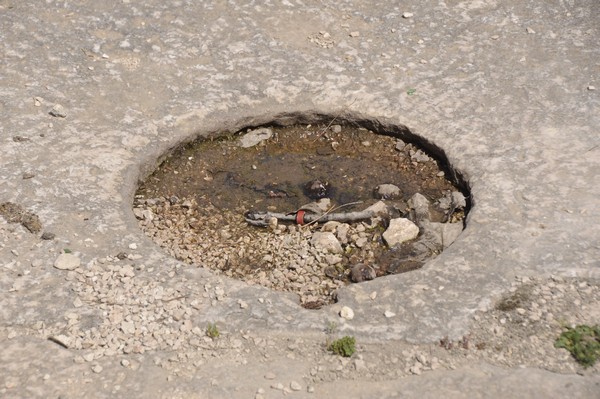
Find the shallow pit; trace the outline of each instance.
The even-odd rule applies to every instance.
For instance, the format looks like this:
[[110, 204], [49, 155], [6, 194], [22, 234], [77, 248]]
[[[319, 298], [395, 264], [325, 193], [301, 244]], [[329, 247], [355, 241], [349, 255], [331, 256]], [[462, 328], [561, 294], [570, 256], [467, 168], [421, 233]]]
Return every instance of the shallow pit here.
[[165, 157], [157, 168], [138, 188], [134, 201], [134, 212], [143, 231], [173, 256], [193, 266], [209, 268], [215, 272], [273, 289], [298, 293], [303, 307], [316, 308], [335, 301], [337, 289], [344, 285], [418, 269], [452, 243], [462, 231], [470, 202], [466, 186], [457, 173], [448, 166], [441, 150], [413, 135], [405, 127], [389, 128], [367, 121], [360, 122], [330, 117], [313, 124], [279, 125], [275, 123], [241, 129], [235, 133], [200, 139], [177, 148]]

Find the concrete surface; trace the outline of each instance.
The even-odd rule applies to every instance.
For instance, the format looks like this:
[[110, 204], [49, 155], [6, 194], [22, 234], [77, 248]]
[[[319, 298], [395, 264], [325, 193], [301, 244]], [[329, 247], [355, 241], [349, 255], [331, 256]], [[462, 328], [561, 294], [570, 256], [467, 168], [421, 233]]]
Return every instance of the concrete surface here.
[[[62, 271], [51, 267], [61, 250], [69, 248], [86, 263], [125, 251], [146, 267], [143, 278], [177, 289], [221, 285], [228, 298], [201, 309], [192, 318], [198, 325], [217, 318], [232, 331], [243, 330], [294, 337], [299, 331], [315, 340], [327, 320], [334, 320], [341, 305], [353, 307], [356, 317], [341, 327], [366, 344], [391, 342], [428, 343], [445, 336], [457, 339], [467, 332], [474, 312], [488, 309], [509, 287], [515, 275], [600, 278], [600, 17], [596, 1], [355, 1], [117, 1], [0, 1], [0, 115], [0, 202], [16, 202], [39, 216], [45, 229], [57, 237], [48, 242], [24, 230], [5, 235], [0, 252], [0, 338], [5, 356], [1, 356], [0, 397], [155, 396], [252, 397], [251, 380], [264, 371], [222, 359], [223, 370], [204, 370], [206, 385], [181, 382], [178, 389], [160, 388], [167, 371], [151, 365], [127, 376], [119, 394], [111, 391], [110, 355], [103, 357], [105, 373], [84, 373], [84, 365], [72, 362], [77, 350], [60, 348], [37, 333], [40, 320], [49, 327], [73, 309], [73, 292]], [[293, 296], [271, 292], [180, 265], [141, 233], [130, 208], [137, 181], [147, 175], [168, 150], [187, 140], [264, 123], [325, 120], [341, 113], [344, 120], [366, 120], [376, 127], [403, 126], [444, 152], [452, 168], [460, 172], [471, 189], [473, 206], [466, 230], [450, 248], [419, 271], [344, 288], [336, 305], [315, 312], [299, 308]], [[560, 396], [599, 397], [599, 375], [557, 375], [546, 371], [476, 366], [387, 381], [335, 381], [317, 386], [314, 394], [291, 392], [299, 397], [464, 397]], [[43, 359], [47, 368], [58, 372], [47, 380], [26, 378], [34, 359]], [[308, 365], [274, 354], [272, 361], [290, 374], [302, 374]], [[67, 117], [49, 115], [56, 103], [62, 106]], [[253, 304], [241, 312], [239, 299]], [[76, 385], [83, 372], [90, 382]], [[393, 319], [384, 318], [385, 310], [397, 313]], [[377, 301], [367, 300], [372, 291], [378, 291]], [[268, 390], [263, 397], [285, 392]], [[8, 331], [20, 327], [18, 338]], [[523, 388], [517, 396], [514, 383]]]

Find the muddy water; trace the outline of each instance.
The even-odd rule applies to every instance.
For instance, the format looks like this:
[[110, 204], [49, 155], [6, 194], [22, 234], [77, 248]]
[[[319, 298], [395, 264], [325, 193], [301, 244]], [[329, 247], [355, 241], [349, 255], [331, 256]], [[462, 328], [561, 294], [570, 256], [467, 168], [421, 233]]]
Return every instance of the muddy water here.
[[344, 127], [341, 132], [336, 133], [321, 126], [277, 128], [272, 138], [252, 148], [239, 148], [237, 136], [198, 143], [181, 149], [167, 159], [139, 190], [146, 198], [161, 197], [195, 198], [198, 204], [209, 203], [222, 210], [266, 210], [282, 212], [291, 212], [316, 198], [305, 188], [317, 179], [326, 187], [326, 196], [338, 205], [361, 201], [360, 209], [377, 201], [374, 191], [378, 184], [393, 184], [401, 188], [402, 196], [397, 200], [400, 204], [418, 191], [433, 201], [443, 195], [444, 191], [456, 190], [450, 182], [444, 178], [436, 162], [417, 162], [411, 159], [410, 151], [416, 151], [410, 145], [402, 150], [397, 150], [397, 140], [391, 137], [376, 135], [364, 129]]

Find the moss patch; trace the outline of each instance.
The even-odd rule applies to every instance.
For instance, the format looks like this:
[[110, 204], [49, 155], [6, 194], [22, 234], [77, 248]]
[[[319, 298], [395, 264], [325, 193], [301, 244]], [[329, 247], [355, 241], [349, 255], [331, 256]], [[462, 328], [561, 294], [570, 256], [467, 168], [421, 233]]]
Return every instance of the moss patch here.
[[592, 326], [592, 327], [585, 325], [579, 325], [574, 328], [569, 328], [561, 334], [554, 344], [555, 348], [562, 348], [567, 349], [580, 364], [587, 368], [593, 365], [600, 356], [600, 325]]

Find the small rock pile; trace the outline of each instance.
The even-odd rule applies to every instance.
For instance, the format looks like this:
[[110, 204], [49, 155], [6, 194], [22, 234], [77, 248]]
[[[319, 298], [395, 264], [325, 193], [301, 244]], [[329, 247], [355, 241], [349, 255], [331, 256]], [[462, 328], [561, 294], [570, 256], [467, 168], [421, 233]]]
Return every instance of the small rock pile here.
[[[200, 267], [205, 267], [230, 277], [276, 290], [294, 292], [300, 294], [300, 301], [305, 307], [316, 308], [335, 300], [335, 291], [349, 281], [361, 282], [387, 273], [387, 269], [378, 273], [376, 264], [389, 247], [399, 247], [402, 243], [413, 240], [421, 233], [428, 242], [416, 241], [427, 251], [418, 261], [419, 268], [428, 258], [442, 251], [441, 241], [446, 238], [445, 247], [462, 231], [462, 223], [443, 224], [429, 222], [428, 210], [419, 209], [416, 216], [417, 224], [405, 218], [393, 218], [385, 230], [382, 218], [376, 217], [369, 221], [349, 224], [331, 221], [321, 225], [317, 223], [303, 226], [289, 225], [275, 223], [264, 229], [248, 226], [244, 220], [242, 208], [234, 212], [220, 210], [208, 203], [201, 207], [193, 200], [174, 197], [146, 199], [137, 197], [134, 212], [143, 231], [178, 260]], [[430, 240], [436, 229], [446, 225], [454, 227], [451, 239], [443, 230], [438, 234], [440, 243]], [[429, 207], [429, 202], [417, 193], [415, 201], [422, 200], [417, 206]], [[385, 203], [381, 202], [373, 206], [386, 208]], [[439, 247], [438, 251], [431, 252], [432, 245]]]
[[174, 202], [164, 198], [138, 201], [134, 211], [144, 232], [176, 258], [187, 263], [207, 268], [230, 277], [238, 278], [250, 284], [258, 284], [275, 290], [296, 292], [300, 295], [302, 304], [323, 304], [332, 301], [335, 290], [345, 284], [345, 267], [353, 260], [372, 263], [384, 249], [381, 240], [381, 229], [377, 224], [363, 223], [352, 225], [345, 223], [329, 222], [324, 225], [299, 226], [278, 224], [274, 229], [262, 229], [248, 227], [241, 213], [220, 212], [210, 206], [200, 210], [192, 199]]

